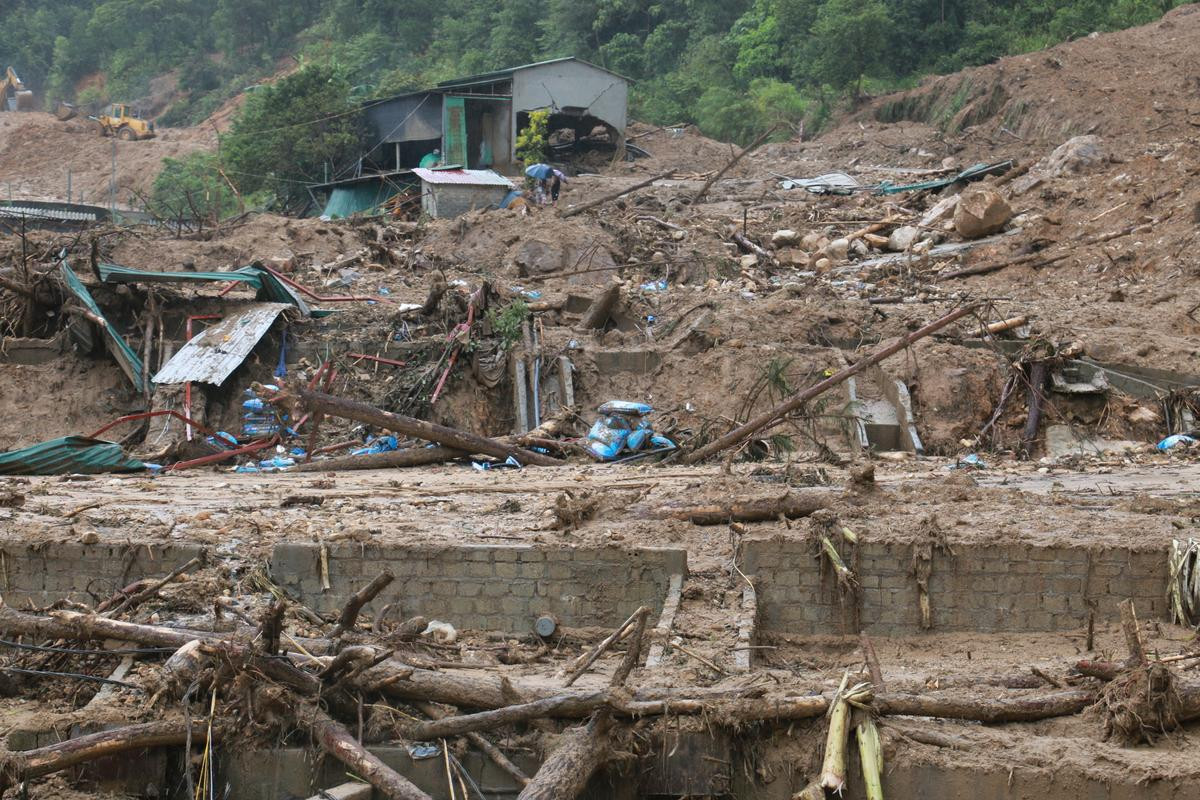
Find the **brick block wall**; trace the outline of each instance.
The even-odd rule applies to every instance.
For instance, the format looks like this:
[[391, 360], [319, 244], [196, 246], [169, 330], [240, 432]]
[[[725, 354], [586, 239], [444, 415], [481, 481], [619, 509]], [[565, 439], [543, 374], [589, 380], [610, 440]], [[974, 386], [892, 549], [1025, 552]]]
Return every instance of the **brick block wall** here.
[[556, 548], [492, 545], [446, 547], [390, 546], [339, 544], [328, 547], [330, 590], [323, 590], [320, 572], [320, 550], [317, 544], [281, 544], [274, 547], [271, 565], [273, 579], [313, 609], [324, 613], [340, 610], [350, 595], [386, 568], [397, 577], [368, 608], [368, 614], [388, 604], [397, 604], [402, 617], [421, 615], [446, 621], [462, 629], [498, 630], [519, 633], [528, 632], [539, 614], [551, 613], [567, 626], [616, 626], [643, 604], [660, 612], [672, 573], [686, 573], [686, 551], [663, 548]]
[[[953, 544], [951, 553], [934, 550], [929, 588], [934, 631], [1052, 631], [1084, 628], [1088, 620], [1088, 599], [1095, 601], [1097, 621], [1119, 619], [1117, 603], [1132, 597], [1141, 618], [1165, 618], [1168, 612], [1165, 595], [1168, 579], [1166, 550], [1099, 549], [1089, 552], [1086, 548], [1042, 547], [1023, 544], [991, 545]], [[757, 578], [760, 630], [797, 634], [853, 633], [853, 610], [844, 606], [832, 575], [823, 574], [812, 543], [801, 539], [783, 537], [743, 542], [743, 571]], [[905, 635], [921, 630], [918, 589], [912, 569], [912, 545], [862, 542], [856, 564], [848, 564], [860, 580], [858, 604], [862, 630], [879, 635]]]
[[70, 599], [90, 604], [110, 596], [117, 590], [141, 578], [161, 577], [200, 553], [201, 547], [197, 545], [134, 543], [86, 545], [74, 542], [48, 542], [35, 544], [0, 541], [0, 595], [6, 604], [17, 607], [27, 607], [29, 602], [42, 607], [60, 599]]

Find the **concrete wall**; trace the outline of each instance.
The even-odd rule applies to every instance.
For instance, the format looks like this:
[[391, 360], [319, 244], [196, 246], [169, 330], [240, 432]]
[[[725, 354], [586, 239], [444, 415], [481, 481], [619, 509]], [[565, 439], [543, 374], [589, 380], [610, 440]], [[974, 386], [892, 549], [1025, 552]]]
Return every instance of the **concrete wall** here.
[[[1040, 547], [1024, 544], [986, 545], [953, 543], [952, 554], [934, 550], [929, 587], [934, 631], [1051, 631], [1084, 628], [1088, 619], [1088, 599], [1095, 600], [1097, 621], [1118, 619], [1117, 603], [1131, 597], [1142, 618], [1165, 618], [1168, 611], [1165, 596], [1168, 578], [1166, 551]], [[781, 538], [746, 541], [743, 546], [743, 571], [757, 578], [760, 630], [799, 634], [853, 633], [853, 610], [842, 605], [833, 577], [823, 574], [812, 543], [800, 538]], [[848, 563], [859, 579], [858, 605], [863, 630], [879, 635], [904, 635], [921, 631], [918, 589], [912, 570], [912, 546], [867, 541], [861, 545], [857, 563]]]
[[314, 544], [284, 544], [275, 546], [270, 567], [274, 580], [318, 612], [339, 611], [351, 594], [387, 568], [397, 577], [367, 609], [380, 609], [386, 604], [397, 604], [401, 616], [421, 615], [446, 621], [460, 628], [528, 632], [539, 614], [551, 613], [567, 626], [616, 626], [643, 604], [661, 611], [671, 574], [686, 572], [686, 551], [661, 548], [559, 548], [489, 545], [438, 548], [344, 544], [328, 547], [330, 590], [322, 590], [318, 545]]
[[473, 210], [499, 205], [510, 190], [506, 187], [490, 186], [476, 186], [460, 184], [423, 184], [422, 209], [433, 218], [453, 218]]
[[628, 84], [625, 79], [588, 64], [576, 61], [563, 61], [531, 67], [514, 72], [513, 79], [512, 131], [518, 131], [517, 114], [545, 108], [555, 110], [580, 109], [612, 126], [623, 137], [627, 121]]
[[163, 576], [200, 553], [199, 545], [130, 544], [110, 545], [85, 545], [73, 542], [47, 542], [39, 544], [0, 542], [0, 596], [6, 604], [16, 607], [27, 607], [29, 602], [43, 606], [60, 599], [71, 599], [90, 604], [109, 597], [117, 590], [141, 578]]

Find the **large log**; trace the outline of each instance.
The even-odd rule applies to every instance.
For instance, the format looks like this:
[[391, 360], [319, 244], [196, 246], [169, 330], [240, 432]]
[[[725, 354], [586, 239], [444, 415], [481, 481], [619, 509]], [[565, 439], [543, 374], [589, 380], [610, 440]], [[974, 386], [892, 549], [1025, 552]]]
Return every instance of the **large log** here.
[[[23, 781], [43, 776], [94, 760], [131, 751], [154, 747], [183, 745], [190, 738], [201, 740], [207, 735], [207, 721], [197, 719], [188, 724], [181, 721], [163, 721], [139, 724], [82, 736], [36, 749], [0, 756], [0, 793]], [[214, 739], [223, 731], [221, 726], [213, 726]]]
[[621, 197], [645, 187], [649, 186], [658, 180], [668, 178], [672, 175], [674, 171], [668, 171], [651, 177], [628, 187], [608, 193], [596, 199], [569, 208], [561, 212], [561, 218], [567, 218]]
[[1089, 689], [1072, 689], [1046, 694], [1006, 698], [949, 697], [895, 693], [877, 696], [875, 706], [881, 714], [891, 715], [922, 716], [980, 721], [990, 723], [1032, 721], [1078, 713], [1096, 700], [1096, 691]]
[[572, 800], [581, 794], [591, 776], [608, 758], [611, 753], [607, 714], [600, 713], [584, 726], [569, 730], [562, 735], [559, 745], [549, 756], [519, 795], [517, 800]]
[[562, 465], [562, 461], [496, 440], [412, 417], [384, 411], [363, 403], [308, 389], [300, 384], [295, 384], [287, 389], [288, 394], [297, 398], [307, 410], [354, 420], [472, 453], [481, 453], [503, 459], [514, 457], [524, 465], [555, 466]]
[[777, 520], [782, 516], [789, 518], [806, 517], [818, 510], [828, 507], [836, 498], [836, 494], [828, 489], [804, 491], [790, 491], [780, 496], [761, 498], [735, 498], [699, 504], [689, 503], [670, 503], [653, 510], [651, 514], [654, 518], [686, 520], [698, 525], [719, 525], [737, 521], [754, 521]]
[[412, 447], [381, 453], [370, 453], [357, 456], [347, 456], [301, 463], [297, 464], [291, 471], [302, 472], [314, 472], [399, 468], [437, 464], [466, 457], [468, 453], [454, 448], [442, 446]]
[[474, 731], [487, 730], [544, 717], [585, 717], [607, 702], [608, 692], [595, 692], [588, 695], [567, 694], [467, 715], [452, 716], [413, 725], [407, 732], [411, 740], [428, 740], [460, 735]]
[[683, 463], [694, 464], [743, 441], [759, 431], [781, 421], [789, 414], [799, 409], [811, 400], [871, 366], [910, 346], [916, 341], [926, 337], [976, 310], [980, 304], [974, 303], [964, 306], [913, 332], [909, 333], [824, 380], [795, 394], [784, 402], [704, 446], [684, 456]]
[[362, 777], [389, 800], [432, 800], [432, 798], [360, 745], [346, 728], [315, 706], [305, 702], [296, 703], [297, 722], [308, 728], [324, 750], [347, 766], [351, 772]]

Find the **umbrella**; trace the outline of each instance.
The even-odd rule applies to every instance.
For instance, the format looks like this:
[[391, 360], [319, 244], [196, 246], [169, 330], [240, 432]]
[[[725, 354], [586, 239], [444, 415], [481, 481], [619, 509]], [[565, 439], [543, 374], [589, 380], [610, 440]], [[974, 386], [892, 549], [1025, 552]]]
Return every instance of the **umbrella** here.
[[550, 165], [543, 163], [538, 163], [529, 166], [524, 170], [526, 176], [539, 180], [545, 180], [549, 178], [554, 171]]

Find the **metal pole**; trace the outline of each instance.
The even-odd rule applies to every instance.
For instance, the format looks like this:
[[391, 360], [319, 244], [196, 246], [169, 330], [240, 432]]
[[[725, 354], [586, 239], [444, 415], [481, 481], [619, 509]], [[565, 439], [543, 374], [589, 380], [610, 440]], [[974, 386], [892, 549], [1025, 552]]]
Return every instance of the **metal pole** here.
[[112, 141], [111, 158], [110, 185], [110, 216], [115, 219], [116, 215], [116, 208], [115, 210], [117, 189], [116, 176], [117, 153], [116, 142], [115, 136]]
[[67, 197], [66, 199], [69, 204], [72, 200], [72, 171], [70, 167], [68, 167], [67, 172], [67, 186], [66, 191]]

